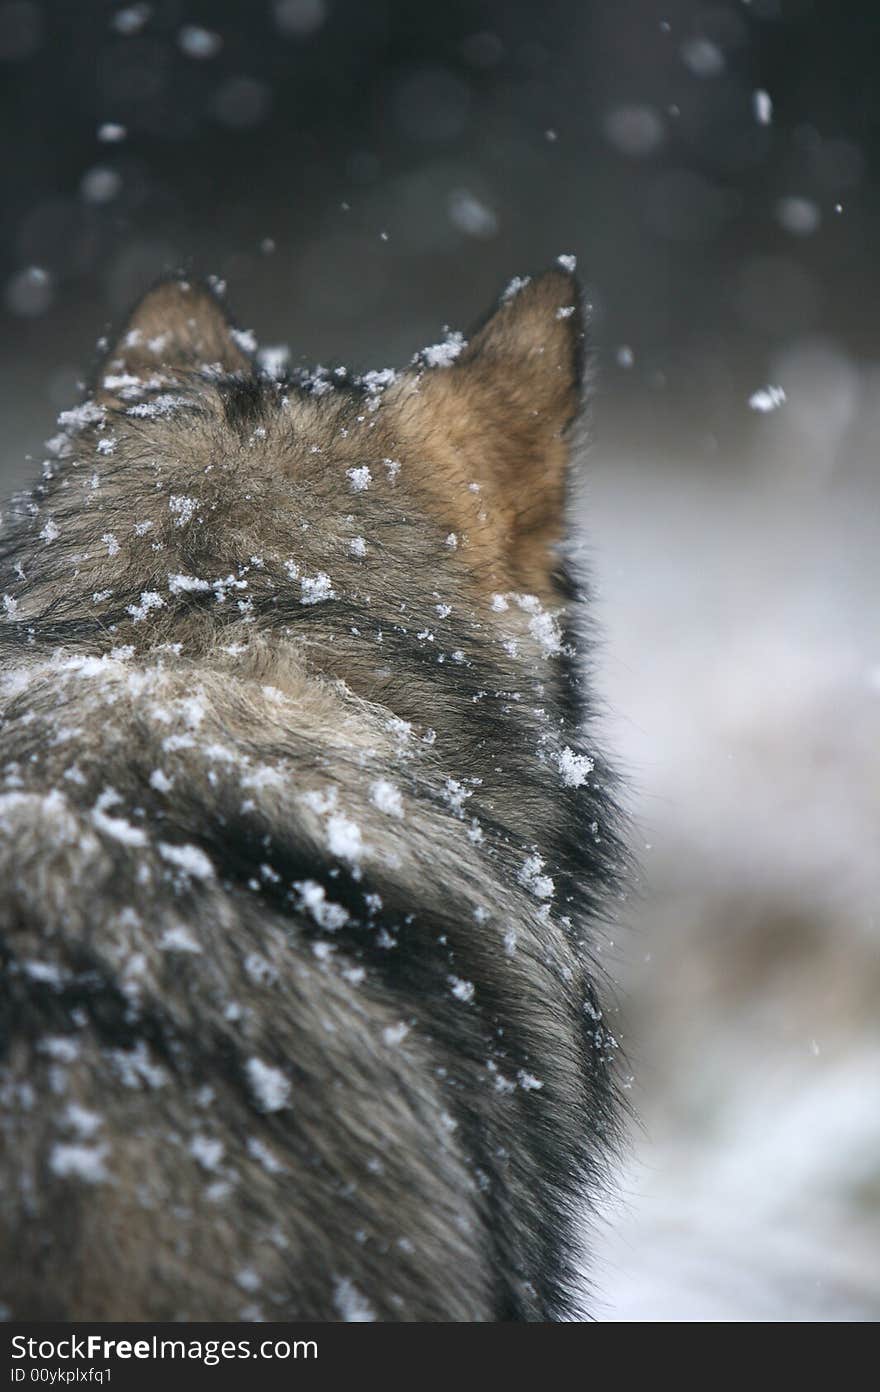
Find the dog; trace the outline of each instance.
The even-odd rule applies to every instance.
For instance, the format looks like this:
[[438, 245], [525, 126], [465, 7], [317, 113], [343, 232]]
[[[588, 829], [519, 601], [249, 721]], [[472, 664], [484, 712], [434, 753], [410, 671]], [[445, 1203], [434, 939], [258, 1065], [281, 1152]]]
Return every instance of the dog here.
[[510, 283], [491, 316], [467, 339], [452, 332], [399, 372], [278, 371], [230, 321], [213, 287], [178, 275], [152, 288], [104, 356], [86, 401], [61, 415], [40, 484], [5, 516], [2, 544], [0, 788], [0, 1117], [0, 1296], [10, 1318], [36, 1320], [546, 1321], [584, 1317], [583, 1228], [607, 1177], [619, 1110], [614, 1041], [596, 952], [624, 862], [612, 769], [594, 746], [579, 591], [566, 545], [566, 516], [585, 390], [582, 297], [568, 257], [558, 268]]

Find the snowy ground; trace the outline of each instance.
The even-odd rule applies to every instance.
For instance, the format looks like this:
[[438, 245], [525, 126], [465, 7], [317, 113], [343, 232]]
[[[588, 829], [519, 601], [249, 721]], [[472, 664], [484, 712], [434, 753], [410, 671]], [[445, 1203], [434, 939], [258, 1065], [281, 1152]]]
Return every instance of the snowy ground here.
[[789, 399], [778, 411], [755, 419], [741, 470], [712, 470], [711, 465], [593, 458], [587, 513], [607, 646], [599, 665], [611, 741], [630, 777], [644, 876], [615, 952], [638, 1122], [621, 1198], [599, 1246], [597, 1284], [610, 1320], [859, 1320], [880, 1318], [880, 679], [878, 506], [880, 490], [871, 442], [877, 437], [876, 370], [852, 365], [824, 344], [792, 349], [777, 367]]

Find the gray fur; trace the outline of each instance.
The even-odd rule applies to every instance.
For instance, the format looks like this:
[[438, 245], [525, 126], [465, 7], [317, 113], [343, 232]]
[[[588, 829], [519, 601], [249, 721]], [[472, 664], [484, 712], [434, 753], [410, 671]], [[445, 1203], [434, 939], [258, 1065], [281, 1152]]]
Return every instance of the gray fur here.
[[438, 373], [455, 399], [457, 366], [416, 367], [387, 384], [273, 383], [255, 372], [204, 290], [161, 286], [132, 323], [168, 322], [155, 367], [136, 327], [109, 354], [88, 405], [67, 417], [41, 486], [7, 518], [4, 543], [0, 755], [0, 1107], [0, 1297], [17, 1319], [471, 1319], [564, 1318], [577, 1309], [578, 1223], [598, 1190], [614, 1128], [612, 1049], [591, 964], [593, 928], [619, 866], [609, 774], [590, 742], [567, 602], [491, 589], [490, 561], [438, 509], [431, 427], [422, 453], [412, 445]]

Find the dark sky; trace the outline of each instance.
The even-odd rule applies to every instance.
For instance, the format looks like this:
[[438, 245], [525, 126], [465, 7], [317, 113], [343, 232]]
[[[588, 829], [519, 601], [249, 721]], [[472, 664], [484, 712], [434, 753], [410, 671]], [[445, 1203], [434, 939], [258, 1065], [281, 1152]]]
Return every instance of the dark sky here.
[[401, 362], [448, 323], [466, 328], [511, 277], [539, 269], [561, 252], [575, 252], [592, 298], [605, 430], [643, 444], [654, 432], [722, 462], [742, 434], [742, 393], [760, 384], [778, 347], [800, 337], [821, 336], [862, 357], [875, 355], [880, 7], [813, 0], [668, 0], [502, 0], [443, 0], [156, 0], [152, 4], [0, 2], [0, 101], [3, 109], [0, 298], [4, 327], [0, 393], [7, 425], [6, 477], [23, 477], [22, 450], [37, 447], [87, 367], [95, 339], [163, 270], [182, 264], [227, 278], [232, 308], [263, 342], [290, 342], [295, 358], [344, 360], [359, 368]]

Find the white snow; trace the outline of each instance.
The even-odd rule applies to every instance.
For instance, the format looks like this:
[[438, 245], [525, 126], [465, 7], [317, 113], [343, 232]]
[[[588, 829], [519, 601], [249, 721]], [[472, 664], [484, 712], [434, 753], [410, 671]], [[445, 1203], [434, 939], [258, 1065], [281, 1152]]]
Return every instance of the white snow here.
[[114, 806], [121, 800], [118, 793], [109, 788], [103, 791], [91, 812], [91, 821], [98, 831], [129, 847], [141, 847], [147, 844], [147, 836], [143, 829], [134, 825], [124, 817], [108, 815], [108, 809]]
[[379, 810], [387, 815], [397, 818], [403, 818], [403, 805], [400, 790], [392, 783], [383, 779], [375, 781], [371, 786], [370, 793], [370, 800]]
[[187, 24], [182, 27], [178, 34], [178, 43], [180, 48], [188, 57], [201, 61], [207, 60], [217, 55], [222, 47], [223, 41], [219, 34], [194, 24]]
[[588, 775], [594, 770], [594, 762], [589, 756], [576, 754], [570, 747], [565, 746], [557, 757], [563, 785], [569, 787], [577, 788], [586, 784]]
[[214, 869], [212, 863], [206, 854], [197, 846], [190, 844], [173, 845], [169, 843], [159, 842], [157, 848], [160, 856], [168, 863], [183, 871], [191, 877], [206, 880], [214, 877]]
[[779, 408], [786, 400], [786, 394], [783, 388], [777, 385], [769, 385], [754, 392], [749, 398], [749, 405], [751, 409], [761, 413], [769, 413]]
[[257, 342], [255, 336], [251, 330], [242, 330], [233, 328], [230, 331], [231, 336], [238, 346], [247, 354], [254, 354], [257, 350]]
[[473, 1000], [475, 993], [475, 987], [473, 982], [458, 977], [452, 974], [448, 978], [452, 995], [458, 1000], [464, 1003], [468, 1003]]
[[409, 1026], [402, 1022], [397, 1024], [383, 1028], [383, 1039], [386, 1045], [390, 1047], [395, 1047], [399, 1045], [409, 1032]]
[[152, 5], [147, 3], [136, 3], [115, 12], [110, 19], [111, 26], [119, 35], [130, 36], [139, 33], [149, 20], [152, 14]]
[[526, 859], [518, 874], [519, 883], [529, 890], [537, 899], [548, 899], [554, 894], [554, 883], [551, 877], [544, 874], [545, 862], [537, 853]]
[[64, 973], [55, 963], [26, 960], [21, 965], [22, 972], [32, 979], [46, 983], [60, 989], [64, 983]]
[[174, 595], [185, 593], [210, 592], [213, 584], [203, 579], [182, 574], [168, 574], [168, 589]]
[[722, 49], [712, 40], [702, 35], [696, 35], [686, 39], [681, 46], [682, 61], [694, 75], [700, 78], [710, 78], [720, 75], [726, 67], [726, 60]]
[[261, 987], [272, 986], [278, 982], [278, 970], [265, 956], [258, 952], [252, 950], [244, 957], [243, 966], [245, 972], [254, 985]]
[[367, 489], [372, 481], [372, 475], [368, 466], [358, 466], [346, 469], [346, 475], [349, 479], [351, 488], [353, 492], [361, 492]]
[[221, 1163], [225, 1150], [225, 1146], [220, 1140], [202, 1135], [196, 1135], [191, 1142], [189, 1148], [190, 1153], [205, 1170], [209, 1172], [215, 1171]]
[[507, 285], [501, 297], [503, 303], [507, 303], [516, 298], [521, 292], [531, 281], [531, 276], [514, 276]]
[[75, 1102], [70, 1102], [63, 1113], [65, 1123], [82, 1137], [86, 1139], [93, 1135], [103, 1125], [103, 1119], [100, 1114], [84, 1108]]
[[130, 406], [126, 410], [126, 415], [134, 418], [147, 419], [158, 419], [168, 417], [174, 414], [179, 407], [185, 404], [185, 397], [168, 393], [160, 393], [151, 401]]
[[39, 1045], [39, 1051], [57, 1062], [72, 1063], [79, 1057], [80, 1049], [78, 1041], [68, 1036], [44, 1036]]
[[140, 1041], [132, 1050], [112, 1050], [109, 1056], [112, 1065], [126, 1087], [137, 1089], [144, 1083], [151, 1088], [161, 1088], [168, 1082], [168, 1076], [164, 1068], [152, 1061], [149, 1049], [144, 1041]]
[[282, 1109], [288, 1105], [291, 1091], [291, 1083], [279, 1069], [265, 1063], [257, 1057], [253, 1057], [246, 1063], [246, 1074], [255, 1101], [260, 1109], [267, 1113], [273, 1113]]
[[312, 577], [304, 577], [300, 580], [301, 598], [300, 603], [307, 606], [316, 604], [336, 597], [330, 577], [322, 572]]
[[286, 345], [268, 345], [258, 350], [257, 359], [260, 369], [269, 377], [276, 380], [282, 380], [287, 372], [290, 360], [290, 348]]
[[198, 954], [202, 953], [202, 948], [188, 927], [183, 924], [176, 924], [165, 929], [159, 939], [159, 947], [163, 950]]
[[876, 540], [880, 473], [868, 467], [877, 433], [878, 364], [848, 355], [840, 342], [810, 334], [770, 354], [767, 380], [786, 384], [787, 402], [766, 427], [754, 431], [743, 409], [739, 450], [724, 465], [697, 452], [682, 461], [678, 442], [651, 439], [642, 456], [594, 454], [582, 522], [591, 542], [604, 643], [596, 674], [606, 742], [624, 772], [643, 871], [600, 958], [615, 977], [621, 1008], [611, 1016], [636, 1076], [624, 1079], [637, 1118], [629, 1142], [634, 1159], [619, 1178], [620, 1200], [591, 1231], [592, 1311], [602, 1321], [873, 1321], [880, 1315], [880, 1215], [876, 1200], [880, 1027], [876, 1005], [880, 844], [880, 703], [864, 677], [878, 655], [876, 614], [880, 561]]
[[517, 1080], [521, 1088], [525, 1091], [529, 1092], [539, 1090], [543, 1088], [544, 1084], [533, 1075], [524, 1070], [520, 1070], [517, 1075]]
[[444, 797], [455, 815], [462, 816], [464, 804], [473, 794], [473, 790], [467, 788], [458, 780], [451, 778], [446, 778], [444, 785]]
[[356, 862], [361, 858], [364, 848], [360, 828], [355, 822], [339, 813], [327, 817], [327, 845], [331, 854], [341, 859]]
[[257, 1137], [249, 1137], [246, 1144], [248, 1152], [252, 1157], [258, 1161], [269, 1174], [276, 1174], [283, 1173], [286, 1168], [278, 1159], [274, 1152]]
[[368, 1322], [375, 1321], [376, 1316], [370, 1304], [350, 1279], [343, 1277], [336, 1280], [334, 1291], [334, 1305], [341, 1319], [347, 1322]]
[[396, 381], [397, 373], [393, 368], [386, 368], [366, 372], [359, 380], [370, 396], [375, 397], [379, 395]]
[[106, 418], [106, 413], [103, 407], [92, 401], [88, 401], [77, 406], [61, 412], [56, 419], [64, 431], [74, 434], [81, 432], [91, 425], [103, 424]]
[[348, 912], [340, 905], [327, 899], [325, 888], [315, 881], [308, 880], [294, 883], [293, 888], [299, 893], [301, 905], [319, 926], [329, 931], [336, 931], [345, 926], [349, 918]]
[[58, 1143], [53, 1147], [49, 1157], [49, 1166], [53, 1173], [61, 1178], [75, 1178], [90, 1184], [105, 1182], [109, 1178], [105, 1164], [108, 1149], [106, 1145], [91, 1147], [85, 1145]]
[[529, 631], [534, 639], [538, 642], [543, 657], [550, 657], [560, 652], [562, 648], [562, 635], [558, 622], [554, 616], [548, 612], [541, 612], [534, 615], [529, 622]]
[[820, 205], [812, 199], [801, 195], [787, 195], [778, 200], [775, 207], [776, 219], [787, 232], [798, 237], [806, 237], [812, 235], [821, 226], [822, 216]]
[[198, 499], [185, 495], [170, 495], [168, 502], [169, 508], [173, 515], [175, 527], [183, 527], [192, 521], [198, 506]]
[[452, 365], [467, 345], [463, 335], [457, 331], [449, 331], [441, 342], [423, 349], [420, 355], [429, 368], [446, 368]]
[[157, 591], [143, 591], [140, 596], [140, 604], [127, 606], [126, 612], [132, 617], [135, 623], [143, 622], [149, 615], [153, 611], [163, 607], [165, 602]]

